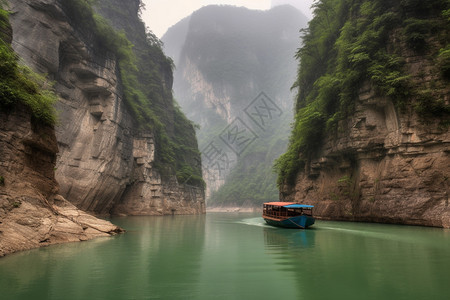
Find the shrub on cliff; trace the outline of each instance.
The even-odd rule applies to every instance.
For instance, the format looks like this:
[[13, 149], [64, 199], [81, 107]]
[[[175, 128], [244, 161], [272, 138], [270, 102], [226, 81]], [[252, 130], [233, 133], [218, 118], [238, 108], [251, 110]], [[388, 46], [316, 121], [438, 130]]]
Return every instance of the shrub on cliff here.
[[[56, 121], [56, 113], [53, 104], [59, 99], [51, 89], [52, 85], [45, 77], [34, 72], [29, 68], [19, 64], [19, 59], [10, 46], [0, 39], [0, 109], [5, 110], [12, 109], [19, 103], [25, 104], [31, 111], [34, 118], [43, 123], [50, 125], [54, 125]], [[0, 28], [5, 28], [8, 23], [7, 12], [1, 8], [0, 2]]]
[[448, 80], [450, 80], [450, 44], [444, 48], [440, 50], [438, 58], [438, 64], [443, 77]]

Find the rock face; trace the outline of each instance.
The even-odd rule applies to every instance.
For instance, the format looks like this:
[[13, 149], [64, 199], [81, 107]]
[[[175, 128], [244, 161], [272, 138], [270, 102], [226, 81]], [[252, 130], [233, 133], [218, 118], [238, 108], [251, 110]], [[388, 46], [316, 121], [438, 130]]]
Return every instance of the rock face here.
[[[450, 228], [449, 182], [450, 170], [450, 77], [446, 71], [450, 62], [442, 60], [444, 49], [448, 49], [448, 1], [361, 1], [327, 3], [331, 7], [316, 5], [314, 18], [309, 24], [303, 47], [299, 50], [298, 95], [296, 105], [297, 113], [288, 151], [278, 162], [280, 198], [285, 200], [315, 205], [315, 215], [324, 219], [405, 224]], [[319, 49], [325, 56], [316, 55], [315, 49]], [[324, 22], [331, 24], [330, 29], [322, 26]], [[341, 12], [331, 16], [330, 11]], [[427, 29], [434, 23], [434, 30]], [[416, 24], [427, 24], [420, 28]]]
[[173, 176], [162, 177], [153, 165], [155, 156], [155, 140], [152, 132], [143, 132], [139, 131], [122, 98], [121, 84], [116, 59], [94, 47], [88, 37], [82, 36], [70, 22], [57, 1], [49, 0], [10, 0], [10, 8], [13, 12], [10, 17], [13, 30], [13, 48], [28, 64], [39, 72], [46, 73], [56, 82], [55, 89], [60, 98], [57, 108], [59, 115], [59, 123], [56, 130], [59, 152], [56, 163], [56, 178], [61, 188], [60, 193], [80, 209], [102, 215], [115, 214], [138, 215], [204, 213], [203, 189], [178, 184]]
[[58, 194], [58, 185], [54, 177], [54, 171], [57, 151], [58, 151], [56, 139], [53, 128], [37, 124], [32, 120], [30, 112], [20, 105], [16, 110], [8, 113], [0, 112], [0, 173], [1, 177], [0, 186], [0, 257], [13, 252], [53, 244], [86, 240], [98, 237], [106, 237], [122, 231], [121, 229], [107, 221], [101, 220], [81, 211], [71, 204]]
[[[408, 224], [450, 228], [449, 186], [450, 168], [450, 134], [447, 126], [443, 125], [440, 120], [427, 121], [415, 114], [412, 108], [402, 112], [395, 108], [391, 100], [377, 97], [369, 84], [360, 90], [355, 112], [350, 119], [340, 125], [341, 131], [337, 137], [328, 137], [317, 159], [309, 162], [297, 177], [295, 186], [281, 186], [280, 195], [282, 199], [315, 205], [315, 215], [324, 219]], [[410, 71], [416, 81], [421, 80], [440, 82], [438, 78], [428, 77], [424, 79], [418, 74], [419, 70], [426, 73], [432, 69], [432, 63], [418, 57], [409, 56], [407, 60]], [[445, 101], [449, 102], [449, 88], [443, 88]]]

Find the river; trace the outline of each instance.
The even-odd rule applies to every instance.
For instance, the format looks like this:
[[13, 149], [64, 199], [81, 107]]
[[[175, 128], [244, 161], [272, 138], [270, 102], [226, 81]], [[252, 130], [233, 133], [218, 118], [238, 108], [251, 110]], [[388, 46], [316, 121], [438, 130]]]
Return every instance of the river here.
[[245, 213], [211, 213], [202, 216], [144, 217], [114, 218], [113, 222], [127, 230], [126, 234], [86, 242], [60, 245], [17, 253], [0, 259], [0, 299], [8, 300], [21, 299], [87, 299], [298, 299], [419, 299], [448, 300], [450, 295], [450, 230], [431, 228], [377, 224], [319, 221], [309, 230], [282, 229], [267, 226], [257, 214]]

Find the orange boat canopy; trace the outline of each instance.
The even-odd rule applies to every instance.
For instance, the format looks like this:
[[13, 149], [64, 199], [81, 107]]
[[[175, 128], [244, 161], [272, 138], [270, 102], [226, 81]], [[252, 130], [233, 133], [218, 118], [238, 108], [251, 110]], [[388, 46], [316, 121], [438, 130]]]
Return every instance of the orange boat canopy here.
[[280, 206], [282, 206], [280, 207], [288, 205], [297, 204], [294, 202], [267, 202], [269, 203], [264, 203], [264, 205]]
[[270, 205], [268, 206], [274, 206], [288, 208], [298, 208], [311, 209], [315, 206], [311, 205], [301, 204], [293, 202], [270, 202], [268, 203], [264, 203], [264, 206]]

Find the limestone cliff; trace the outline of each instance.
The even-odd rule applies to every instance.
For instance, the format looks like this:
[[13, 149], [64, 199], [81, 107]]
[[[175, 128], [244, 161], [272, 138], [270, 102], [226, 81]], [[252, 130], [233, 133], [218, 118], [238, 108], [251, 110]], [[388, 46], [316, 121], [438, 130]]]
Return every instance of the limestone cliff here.
[[[326, 8], [324, 0], [317, 6], [315, 19], [311, 22], [306, 37], [308, 43], [299, 51], [300, 67], [297, 84], [299, 91], [297, 102], [297, 115], [288, 152], [278, 160], [280, 199], [315, 205], [315, 215], [323, 219], [407, 224], [450, 228], [449, 194], [450, 190], [450, 138], [449, 125], [450, 91], [442, 55], [449, 42], [449, 23], [444, 17], [449, 2], [436, 0], [429, 2], [409, 1], [388, 4], [384, 1], [345, 1]], [[319, 22], [328, 16], [333, 29], [327, 34]], [[310, 52], [312, 46], [317, 52]]]
[[294, 186], [283, 185], [280, 191], [281, 199], [289, 201], [302, 202], [315, 205], [315, 215], [324, 219], [362, 221], [433, 226], [450, 228], [449, 184], [450, 172], [450, 135], [448, 130], [442, 130], [438, 124], [423, 124], [417, 115], [403, 114], [396, 110], [391, 100], [376, 97], [371, 89], [361, 90], [354, 115], [342, 125], [345, 130], [335, 137], [328, 136], [317, 158], [311, 160], [298, 175]]
[[[177, 181], [174, 170], [162, 174], [160, 169], [155, 167], [155, 156], [160, 155], [157, 142], [159, 136], [151, 130], [144, 130], [140, 127], [130, 107], [124, 102], [123, 86], [117, 59], [113, 54], [100, 47], [92, 34], [81, 29], [77, 21], [70, 17], [63, 8], [62, 1], [44, 0], [10, 0], [10, 5], [13, 34], [13, 47], [29, 66], [42, 73], [47, 73], [49, 77], [55, 81], [55, 89], [60, 98], [57, 106], [59, 121], [56, 130], [59, 152], [56, 162], [56, 179], [60, 186], [60, 193], [80, 209], [102, 215], [113, 214], [137, 215], [202, 213], [205, 209], [202, 188], [185, 184]], [[123, 7], [137, 7], [130, 10], [135, 14], [129, 17], [138, 20], [137, 11], [140, 1], [121, 1]], [[170, 68], [162, 78], [170, 91], [171, 83]], [[171, 129], [174, 124], [167, 121], [164, 126]], [[174, 110], [171, 102], [167, 104], [167, 111]]]
[[[88, 240], [97, 237], [106, 237], [121, 232], [121, 229], [107, 221], [101, 220], [81, 211], [67, 201], [59, 193], [59, 187], [54, 175], [56, 156], [58, 149], [54, 128], [51, 123], [51, 118], [43, 118], [42, 106], [37, 103], [45, 99], [36, 96], [42, 94], [45, 87], [38, 88], [34, 80], [36, 75], [25, 69], [18, 67], [17, 59], [9, 45], [12, 35], [12, 31], [5, 10], [0, 6], [1, 11], [0, 26], [2, 34], [0, 42], [2, 60], [0, 81], [1, 85], [0, 100], [0, 256], [22, 250], [59, 243]], [[29, 94], [24, 94], [22, 89], [24, 85]], [[52, 111], [47, 111], [46, 116], [50, 116]]]
[[[203, 176], [207, 184], [208, 206], [259, 206], [262, 202], [271, 200], [277, 196], [275, 177], [271, 169], [273, 160], [283, 152], [287, 143], [289, 128], [289, 120], [292, 112], [290, 87], [296, 72], [293, 56], [295, 52], [300, 29], [306, 25], [306, 17], [291, 5], [279, 6], [267, 11], [251, 10], [241, 7], [211, 5], [202, 8], [169, 29], [162, 39], [166, 50], [173, 55], [176, 65], [174, 87], [175, 96], [190, 118], [200, 125], [199, 136], [200, 149], [202, 149]], [[237, 137], [236, 132], [245, 133]]]
[[71, 204], [58, 194], [58, 184], [55, 180], [54, 173], [56, 154], [58, 150], [54, 129], [50, 126], [40, 124], [33, 119], [29, 110], [21, 105], [6, 113], [0, 111], [0, 173], [2, 177], [0, 185], [0, 256], [14, 252], [58, 243], [88, 240], [97, 237], [106, 237], [122, 231], [121, 229], [107, 221], [101, 220], [81, 211]]

